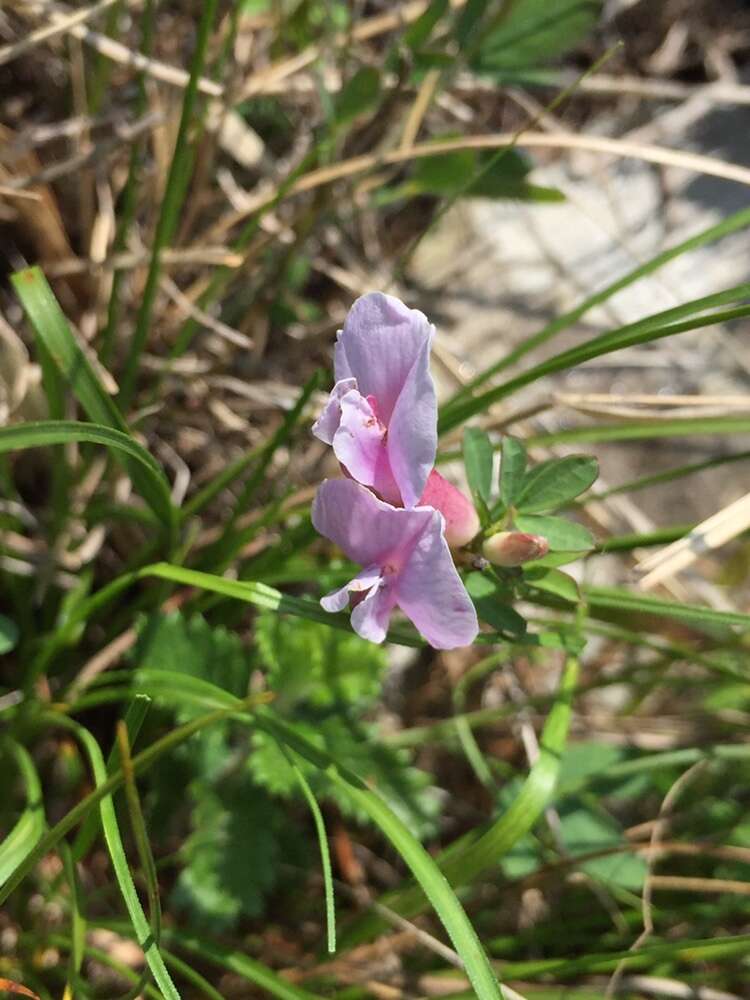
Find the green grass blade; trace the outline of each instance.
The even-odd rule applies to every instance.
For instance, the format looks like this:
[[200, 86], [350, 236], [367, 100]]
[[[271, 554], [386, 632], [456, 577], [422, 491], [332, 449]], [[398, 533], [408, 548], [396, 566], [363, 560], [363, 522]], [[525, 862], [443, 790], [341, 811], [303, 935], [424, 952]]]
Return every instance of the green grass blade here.
[[744, 461], [750, 458], [750, 450], [738, 453], [728, 454], [695, 463], [690, 463], [648, 476], [643, 477], [602, 491], [592, 491], [577, 502], [585, 504], [586, 500], [604, 500], [611, 496], [635, 492], [648, 488], [681, 479], [705, 470], [740, 461]]
[[[105, 794], [98, 805], [105, 840], [118, 884], [135, 933], [136, 940], [141, 948], [155, 981], [166, 1000], [180, 1000], [180, 995], [176, 989], [159, 950], [155, 933], [146, 916], [137, 893], [123, 845], [113, 801], [110, 794]], [[73, 730], [88, 755], [96, 787], [101, 789], [108, 780], [106, 765], [98, 743], [89, 731], [78, 723], [63, 716], [56, 715], [47, 718], [50, 723], [65, 726]]]
[[[0, 888], [0, 906], [4, 902], [42, 858], [56, 847], [62, 837], [82, 821], [95, 806], [123, 785], [124, 781], [123, 771], [119, 769], [80, 801], [42, 837], [13, 872], [7, 883]], [[196, 733], [236, 713], [236, 709], [220, 709], [201, 716], [173, 730], [133, 758], [133, 767], [136, 774], [148, 768], [164, 754], [178, 746]], [[252, 696], [240, 704], [250, 707], [258, 702], [257, 696]]]
[[303, 738], [294, 730], [267, 711], [254, 716], [255, 724], [323, 770], [331, 781], [361, 809], [388, 839], [412, 872], [429, 902], [440, 919], [464, 964], [465, 970], [479, 1000], [497, 1000], [502, 997], [502, 992], [482, 946], [458, 899], [433, 859], [419, 842], [379, 795], [372, 791], [353, 773]]
[[159, 217], [154, 235], [151, 258], [135, 329], [129, 348], [121, 381], [120, 402], [126, 410], [133, 396], [140, 358], [147, 340], [161, 272], [161, 255], [174, 235], [191, 176], [192, 156], [189, 133], [196, 112], [199, 80], [203, 72], [210, 36], [219, 0], [203, 0], [188, 84], [184, 93], [181, 115], [175, 147], [167, 178]]
[[75, 997], [79, 990], [78, 983], [79, 975], [85, 952], [86, 921], [81, 908], [80, 887], [77, 873], [71, 850], [67, 842], [62, 842], [61, 847], [61, 856], [65, 878], [69, 887], [71, 918], [71, 941], [70, 958], [68, 970], [68, 984], [67, 989], [71, 997]]
[[499, 361], [485, 369], [457, 393], [449, 404], [470, 394], [489, 379], [519, 361], [528, 353], [552, 339], [555, 335], [573, 325], [592, 309], [610, 299], [614, 294], [656, 271], [677, 257], [713, 242], [750, 225], [750, 209], [744, 209], [682, 242], [660, 253], [590, 296], [573, 309], [549, 323], [536, 334], [530, 337]]
[[2, 887], [28, 856], [43, 835], [46, 823], [45, 819], [41, 784], [33, 761], [27, 750], [14, 740], [8, 738], [4, 743], [5, 748], [14, 758], [25, 788], [27, 804], [18, 820], [0, 844], [0, 887]]
[[[248, 603], [260, 608], [301, 617], [347, 631], [351, 630], [348, 614], [331, 614], [323, 610], [318, 602], [289, 596], [263, 583], [233, 580], [211, 574], [163, 563], [157, 563], [145, 567], [137, 573], [137, 577], [155, 577], [205, 590]], [[420, 646], [425, 644], [417, 635], [404, 629], [394, 628], [389, 632], [388, 641], [410, 646]]]
[[738, 627], [750, 631], [750, 614], [716, 610], [712, 608], [670, 601], [634, 593], [617, 588], [593, 587], [584, 587], [584, 595], [587, 603], [592, 610], [611, 610], [630, 614], [640, 613], [678, 620], [698, 627], [713, 626]]
[[750, 432], [750, 416], [723, 416], [662, 419], [657, 421], [643, 422], [632, 421], [594, 426], [588, 426], [536, 435], [527, 440], [530, 447], [541, 447], [563, 443], [631, 441], [690, 436], [721, 434], [737, 434]]
[[135, 439], [123, 431], [102, 425], [72, 421], [41, 421], [13, 425], [0, 429], [0, 453], [73, 442], [82, 442], [104, 445], [123, 457], [136, 488], [153, 512], [160, 524], [167, 524], [171, 531], [175, 523], [175, 511], [171, 501], [168, 483], [158, 463]]
[[282, 1000], [321, 1000], [320, 997], [301, 987], [284, 980], [276, 973], [260, 962], [250, 957], [243, 951], [234, 950], [184, 931], [178, 931], [171, 928], [165, 930], [164, 935], [167, 942], [196, 956], [202, 960], [243, 978], [269, 995]]
[[606, 332], [533, 367], [520, 375], [475, 397], [462, 399], [446, 406], [439, 419], [439, 433], [445, 433], [500, 400], [543, 377], [581, 364], [589, 360], [638, 344], [649, 343], [667, 337], [744, 317], [750, 314], [750, 306], [746, 305], [702, 315], [697, 314], [750, 296], [750, 284], [743, 284], [653, 315], [634, 323]]
[[[561, 758], [567, 739], [571, 715], [571, 704], [579, 673], [578, 662], [571, 657], [566, 664], [557, 698], [546, 721], [540, 741], [540, 755], [530, 770], [519, 793], [505, 813], [485, 831], [476, 830], [461, 838], [437, 857], [437, 863], [446, 880], [453, 886], [468, 885], [509, 851], [518, 840], [532, 829], [551, 799], [557, 780]], [[386, 894], [381, 901], [385, 906], [405, 917], [413, 917], [424, 910], [425, 900], [418, 886], [410, 886]], [[371, 937], [383, 928], [379, 917], [369, 915], [352, 928], [346, 939], [347, 943], [357, 943]]]
[[313, 818], [320, 849], [326, 906], [327, 946], [329, 954], [334, 954], [336, 950], [336, 937], [335, 904], [332, 869], [325, 825], [322, 813], [313, 792], [302, 771], [294, 760], [288, 757], [296, 778], [310, 809]]

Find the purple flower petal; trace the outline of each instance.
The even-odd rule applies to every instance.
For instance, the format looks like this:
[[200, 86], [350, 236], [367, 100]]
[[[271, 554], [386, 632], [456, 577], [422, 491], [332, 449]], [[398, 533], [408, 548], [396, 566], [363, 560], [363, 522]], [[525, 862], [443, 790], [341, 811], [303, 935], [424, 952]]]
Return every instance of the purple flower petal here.
[[353, 610], [351, 614], [351, 623], [354, 630], [363, 638], [376, 643], [382, 643], [386, 636], [392, 611], [396, 603], [394, 598], [393, 589], [381, 580], [380, 585], [371, 589], [364, 599]]
[[382, 574], [379, 566], [370, 566], [360, 572], [350, 581], [342, 587], [324, 596], [320, 601], [321, 606], [328, 612], [340, 612], [348, 606], [351, 593], [361, 593], [380, 584]]
[[348, 314], [343, 329], [339, 335], [335, 351], [335, 371], [337, 380], [354, 377], [363, 396], [374, 396], [377, 401], [379, 418], [387, 425], [399, 396], [425, 344], [429, 346], [434, 329], [422, 312], [408, 308], [397, 298], [378, 292], [366, 294], [355, 301]]
[[403, 503], [407, 508], [417, 505], [435, 461], [437, 445], [437, 406], [435, 390], [429, 370], [430, 340], [426, 339], [422, 345], [392, 411], [388, 431], [387, 446], [391, 472], [400, 490]]
[[427, 508], [409, 510], [392, 506], [380, 500], [368, 489], [349, 479], [324, 480], [318, 489], [312, 508], [312, 523], [318, 532], [338, 545], [351, 560], [363, 566], [385, 566], [410, 549], [428, 521], [432, 512]]
[[347, 378], [339, 381], [335, 384], [323, 409], [312, 427], [312, 433], [325, 443], [331, 445], [341, 419], [341, 400], [350, 391], [357, 388], [356, 378]]
[[386, 501], [400, 503], [401, 496], [392, 474], [385, 439], [385, 428], [379, 422], [369, 401], [360, 395], [358, 391], [353, 390], [344, 395], [340, 403], [341, 418], [339, 426], [333, 438], [333, 450], [339, 461], [356, 482], [372, 487]]
[[442, 515], [430, 508], [418, 508], [414, 511], [430, 511], [430, 522], [420, 536], [407, 563], [396, 581], [396, 597], [398, 604], [432, 646], [441, 649], [450, 649], [471, 644], [478, 633], [478, 622], [474, 607], [456, 570], [443, 533]]

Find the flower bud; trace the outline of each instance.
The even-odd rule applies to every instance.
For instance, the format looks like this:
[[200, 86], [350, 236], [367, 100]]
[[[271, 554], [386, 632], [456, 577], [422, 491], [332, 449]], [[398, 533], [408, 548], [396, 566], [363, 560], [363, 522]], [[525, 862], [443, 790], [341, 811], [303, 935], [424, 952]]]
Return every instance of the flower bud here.
[[514, 567], [542, 557], [549, 551], [549, 542], [542, 536], [516, 531], [503, 531], [491, 536], [484, 542], [482, 550], [484, 557], [495, 565], [505, 567]]
[[460, 547], [466, 545], [479, 532], [480, 522], [472, 502], [456, 487], [433, 468], [428, 478], [425, 489], [419, 501], [419, 506], [431, 506], [440, 511], [445, 520], [445, 539], [451, 547]]

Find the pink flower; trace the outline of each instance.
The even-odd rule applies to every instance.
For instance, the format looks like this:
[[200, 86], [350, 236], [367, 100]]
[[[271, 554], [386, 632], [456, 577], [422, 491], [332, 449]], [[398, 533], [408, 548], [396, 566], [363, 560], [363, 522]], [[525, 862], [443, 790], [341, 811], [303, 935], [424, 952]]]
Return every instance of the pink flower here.
[[422, 313], [408, 308], [398, 299], [375, 291], [357, 299], [350, 310], [336, 344], [334, 360], [336, 382], [326, 406], [313, 427], [313, 433], [332, 447], [338, 460], [353, 479], [371, 488], [390, 503], [412, 507], [419, 502], [435, 460], [437, 441], [437, 406], [435, 390], [429, 370], [429, 354], [434, 328]]
[[442, 514], [430, 507], [396, 508], [379, 499], [369, 490], [349, 479], [325, 480], [319, 488], [312, 509], [312, 522], [318, 532], [338, 545], [350, 559], [364, 567], [348, 584], [323, 598], [320, 604], [329, 612], [341, 611], [349, 604], [350, 596], [361, 597], [351, 613], [352, 628], [363, 638], [379, 643], [385, 639], [392, 611], [399, 606], [432, 646], [443, 650], [471, 644], [479, 631], [476, 612], [456, 570], [444, 535]]

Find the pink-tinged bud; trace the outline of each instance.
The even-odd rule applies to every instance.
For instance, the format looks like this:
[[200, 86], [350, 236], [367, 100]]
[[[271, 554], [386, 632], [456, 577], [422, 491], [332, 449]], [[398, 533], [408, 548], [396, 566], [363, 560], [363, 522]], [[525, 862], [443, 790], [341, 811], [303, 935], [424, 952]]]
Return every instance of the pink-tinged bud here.
[[445, 539], [451, 547], [460, 547], [466, 545], [480, 530], [480, 522], [472, 503], [461, 491], [433, 469], [428, 477], [425, 489], [419, 501], [419, 506], [431, 506], [439, 511], [445, 519]]
[[495, 565], [506, 567], [516, 567], [533, 560], [541, 558], [549, 552], [549, 542], [542, 536], [514, 531], [505, 531], [494, 534], [484, 542], [482, 550], [484, 557]]

